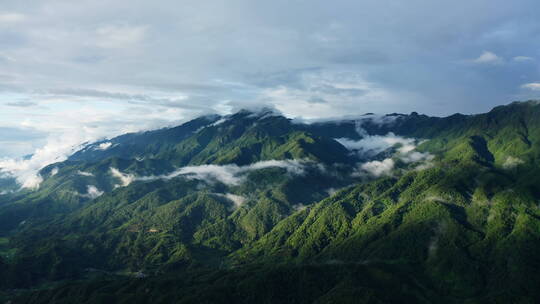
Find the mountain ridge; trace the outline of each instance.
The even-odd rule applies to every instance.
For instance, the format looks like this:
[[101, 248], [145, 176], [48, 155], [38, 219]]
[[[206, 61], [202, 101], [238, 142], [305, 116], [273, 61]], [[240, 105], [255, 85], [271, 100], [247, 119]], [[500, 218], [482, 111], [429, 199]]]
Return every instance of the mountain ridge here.
[[[296, 302], [328, 301], [332, 298], [354, 303], [354, 294], [373, 302], [398, 302], [401, 296], [414, 302], [471, 303], [520, 301], [533, 302], [540, 297], [537, 291], [540, 245], [540, 186], [535, 182], [540, 180], [540, 104], [531, 101], [498, 107], [487, 113], [436, 118], [418, 114], [383, 116], [368, 115], [359, 120], [302, 124], [270, 112], [256, 116], [246, 110], [227, 117], [200, 118], [175, 128], [130, 135], [88, 145], [64, 162], [50, 165], [40, 171], [44, 180], [38, 190], [11, 193], [0, 204], [0, 247], [0, 270], [6, 273], [0, 283], [5, 288], [26, 288], [54, 284], [49, 291], [11, 293], [6, 296], [22, 303], [43, 303], [56, 296], [68, 301], [90, 301], [104, 291], [90, 286], [126, 282], [139, 286], [172, 282], [183, 276], [200, 278], [184, 287], [197, 293], [211, 286], [213, 281], [237, 276], [240, 283], [260, 291], [265, 288], [248, 282], [255, 271], [263, 278], [283, 277], [285, 282], [304, 273], [310, 283], [327, 291], [315, 299], [290, 291]], [[374, 280], [372, 286], [346, 270], [351, 267]], [[317, 275], [335, 278], [330, 288], [317, 280]], [[230, 301], [241, 301], [244, 290], [236, 290]], [[144, 273], [147, 281], [129, 281], [139, 273]], [[384, 295], [385, 288], [394, 288], [397, 297]], [[187, 295], [175, 294], [179, 301], [193, 301]], [[135, 296], [136, 291], [129, 291], [123, 297]], [[234, 288], [223, 280], [222, 288]], [[286, 288], [276, 281], [273, 288]], [[287, 299], [271, 296], [279, 303]], [[112, 290], [107, 297], [117, 296]], [[80, 295], [81, 288], [89, 291]]]

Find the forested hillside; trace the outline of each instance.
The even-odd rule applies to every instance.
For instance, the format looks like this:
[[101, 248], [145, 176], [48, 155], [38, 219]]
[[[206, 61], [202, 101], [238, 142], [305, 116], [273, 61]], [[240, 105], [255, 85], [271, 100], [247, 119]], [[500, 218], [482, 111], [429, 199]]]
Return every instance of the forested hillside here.
[[534, 303], [540, 300], [540, 102], [528, 101], [497, 107], [485, 114], [433, 117], [417, 114], [364, 115], [358, 118], [310, 123], [291, 120], [267, 109], [259, 112], [242, 111], [228, 116], [205, 116], [174, 128], [129, 134], [87, 145], [63, 162], [51, 164], [41, 170], [39, 188], [18, 190], [8, 177], [0, 188], [0, 299], [17, 303], [208, 303]]

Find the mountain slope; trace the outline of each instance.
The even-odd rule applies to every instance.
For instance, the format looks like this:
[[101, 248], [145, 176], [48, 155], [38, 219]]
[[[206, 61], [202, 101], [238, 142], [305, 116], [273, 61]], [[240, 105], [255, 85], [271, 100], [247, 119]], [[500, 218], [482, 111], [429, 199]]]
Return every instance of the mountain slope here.
[[[112, 191], [127, 178], [133, 175], [140, 176], [157, 176], [171, 173], [176, 169], [187, 165], [224, 164], [248, 165], [258, 161], [296, 159], [331, 164], [338, 163], [349, 164], [353, 162], [348, 150], [331, 138], [315, 136], [302, 130], [283, 117], [269, 115], [269, 112], [253, 113], [244, 111], [218, 121], [219, 117], [215, 116], [198, 118], [181, 126], [174, 128], [121, 136], [108, 141], [89, 145], [76, 153], [64, 162], [50, 165], [41, 170], [40, 174], [44, 179], [37, 192], [11, 196], [11, 202], [0, 207], [0, 231], [14, 229], [23, 221], [36, 220], [72, 211], [82, 206], [97, 193]], [[95, 190], [91, 194], [90, 187]], [[104, 148], [98, 148], [105, 144]]]
[[[367, 115], [357, 119], [306, 124], [293, 121], [267, 111], [256, 113], [244, 111], [225, 117], [203, 117], [176, 128], [128, 135], [87, 146], [64, 162], [50, 165], [40, 172], [44, 179], [39, 190], [10, 193], [0, 207], [0, 268], [5, 288], [28, 288], [56, 282], [59, 288], [20, 296], [17, 301], [43, 303], [51, 300], [91, 302], [103, 299], [138, 299], [142, 302], [162, 302], [167, 295], [188, 303], [200, 298], [212, 302], [242, 301], [346, 303], [360, 299], [377, 303], [408, 301], [450, 303], [535, 302], [540, 299], [538, 290], [540, 263], [540, 103], [527, 102], [498, 107], [485, 114], [439, 118], [416, 114]], [[176, 282], [198, 297], [174, 292], [167, 287]], [[133, 288], [118, 292], [109, 288], [124, 284]], [[218, 299], [224, 290], [233, 290], [229, 299]], [[144, 280], [128, 279], [138, 273], [148, 277]], [[137, 288], [151, 290], [142, 296]], [[268, 288], [262, 287], [265, 280], [271, 280]], [[304, 284], [294, 283], [304, 278]]]

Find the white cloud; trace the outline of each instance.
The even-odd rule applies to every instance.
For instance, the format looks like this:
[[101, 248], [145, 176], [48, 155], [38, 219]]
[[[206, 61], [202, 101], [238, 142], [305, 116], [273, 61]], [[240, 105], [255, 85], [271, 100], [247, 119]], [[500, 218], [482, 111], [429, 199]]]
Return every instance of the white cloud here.
[[137, 180], [136, 179], [135, 175], [131, 174], [126, 174], [121, 172], [116, 168], [111, 167], [110, 169], [111, 175], [115, 177], [120, 180], [121, 184], [115, 186], [120, 187], [124, 187], [130, 185], [133, 181]]
[[148, 28], [145, 26], [111, 25], [101, 27], [96, 30], [96, 45], [103, 48], [124, 48], [135, 45], [143, 40], [146, 34]]
[[98, 150], [106, 150], [112, 146], [112, 143], [110, 142], [107, 142], [99, 144], [96, 148]]
[[58, 175], [59, 169], [60, 168], [56, 167], [52, 169], [51, 172], [51, 176], [55, 176], [57, 173]]
[[4, 12], [6, 13], [0, 13], [0, 23], [15, 23], [23, 21], [27, 18], [26, 17], [24, 14], [16, 13]]
[[[498, 45], [502, 41], [482, 40], [484, 29], [493, 29], [493, 22], [524, 26], [515, 28], [515, 40], [504, 41], [504, 45], [520, 48], [519, 54], [534, 54], [536, 49], [534, 36], [537, 20], [528, 16], [538, 7], [499, 3], [488, 8], [483, 1], [461, 1], [459, 5], [425, 3], [421, 0], [409, 3], [410, 10], [404, 10], [401, 4], [381, 5], [376, 1], [363, 1], [334, 3], [319, 1], [310, 6], [311, 15], [300, 2], [287, 3], [287, 11], [283, 12], [283, 3], [252, 3], [248, 1], [239, 1], [233, 5], [220, 1], [193, 1], [177, 10], [178, 2], [165, 0], [157, 11], [151, 1], [84, 1], [80, 2], [35, 0], [31, 5], [20, 5], [20, 1], [2, 0], [2, 19], [9, 22], [25, 20], [2, 35], [2, 51], [17, 60], [17, 64], [1, 62], [1, 74], [9, 74], [15, 92], [22, 89], [29, 91], [74, 88], [101, 89], [105, 86], [155, 91], [148, 95], [169, 94], [188, 95], [191, 101], [184, 103], [170, 102], [171, 107], [204, 105], [207, 109], [216, 108], [226, 100], [243, 100], [256, 101], [269, 97], [289, 116], [319, 117], [367, 112], [419, 110], [435, 114], [446, 114], [465, 109], [469, 112], [484, 109], [496, 102], [490, 92], [503, 89], [497, 85], [487, 88], [479, 86], [486, 77], [471, 77], [466, 80], [471, 85], [463, 86], [463, 71], [452, 69], [450, 55], [478, 50], [478, 45]], [[40, 119], [45, 114], [30, 106], [23, 115]], [[105, 98], [89, 95], [63, 98], [68, 102]], [[308, 71], [298, 85], [289, 76], [297, 71]], [[48, 113], [60, 111], [59, 105], [43, 105]], [[15, 117], [16, 109], [2, 110], [5, 117]], [[419, 93], [425, 102], [407, 95], [402, 91]], [[507, 71], [506, 77], [514, 78], [524, 71]], [[50, 97], [43, 94], [34, 100], [40, 105]], [[92, 104], [93, 108], [106, 112], [104, 105]], [[444, 11], [448, 18], [437, 18], [439, 9]], [[511, 96], [508, 91], [497, 92], [497, 96]], [[217, 89], [213, 79], [223, 79]], [[360, 11], [368, 12], [360, 18], [354, 14]], [[142, 117], [141, 124], [153, 118]], [[426, 16], [431, 26], [425, 26]], [[343, 78], [339, 70], [348, 75]]]
[[224, 196], [233, 202], [235, 207], [238, 208], [244, 204], [246, 200], [246, 198], [245, 197], [229, 193], [228, 193]]
[[96, 186], [90, 185], [88, 185], [87, 188], [87, 193], [80, 196], [86, 197], [92, 199], [94, 199], [104, 194], [104, 192], [99, 190]]
[[434, 167], [435, 164], [433, 162], [429, 161], [420, 164], [414, 168], [414, 170], [419, 171], [425, 170], [430, 168]]
[[513, 60], [517, 62], [526, 62], [532, 61], [536, 60], [532, 57], [524, 56], [515, 56], [517, 57], [513, 57]]
[[528, 84], [523, 84], [521, 87], [525, 89], [527, 89], [535, 91], [540, 91], [540, 83], [526, 83]]
[[[301, 2], [289, 3], [284, 14], [282, 3], [273, 2], [252, 4], [242, 0], [232, 6], [222, 1], [199, 1], [175, 10], [179, 3], [165, 0], [158, 11], [150, 1], [79, 2], [34, 0], [32, 5], [20, 5], [15, 1], [2, 1], [2, 10], [7, 20], [26, 20], [2, 35], [2, 53], [18, 62], [0, 62], [2, 84], [14, 88], [0, 98], [10, 99], [13, 92], [49, 91], [76, 88], [99, 90], [148, 92], [148, 96], [173, 95], [190, 96], [184, 103], [175, 98], [159, 105], [138, 106], [135, 100], [125, 101], [81, 92], [81, 96], [54, 97], [49, 94], [36, 94], [28, 98], [39, 105], [25, 110], [0, 108], [0, 122], [14, 125], [26, 119], [38, 121], [43, 132], [56, 132], [59, 126], [109, 136], [117, 135], [121, 125], [137, 129], [168, 126], [173, 121], [202, 114], [182, 111], [162, 111], [164, 107], [217, 109], [230, 100], [276, 103], [287, 116], [322, 117], [388, 111], [396, 112], [418, 110], [427, 113], [443, 115], [459, 111], [475, 112], [501, 101], [493, 96], [512, 96], [504, 86], [492, 84], [509, 83], [500, 78], [515, 79], [525, 71], [509, 70], [493, 77], [463, 77], [463, 71], [452, 68], [453, 62], [449, 56], [474, 50], [479, 53], [478, 45], [500, 45], [495, 41], [482, 41], [479, 29], [492, 28], [493, 19], [502, 24], [515, 24], [515, 20], [524, 27], [515, 29], [520, 35], [503, 44], [521, 49], [516, 54], [534, 54], [536, 49], [534, 36], [537, 20], [528, 18], [531, 7], [500, 3], [489, 7], [480, 1], [463, 1], [458, 5], [413, 2], [408, 5], [414, 9], [404, 11], [400, 4], [381, 5], [374, 1], [352, 3], [346, 2], [334, 3], [319, 1], [310, 7], [313, 13], [307, 15]], [[65, 120], [64, 111], [78, 112], [84, 123], [79, 123], [69, 115]], [[299, 71], [307, 71], [298, 84], [293, 75]], [[449, 18], [437, 18], [437, 11], [443, 9]], [[369, 13], [359, 18], [355, 14], [360, 10]], [[84, 103], [88, 104], [84, 112], [72, 108], [81, 108]], [[430, 27], [421, 22], [427, 15]], [[494, 82], [485, 86], [486, 78]], [[148, 111], [147, 116], [134, 113]], [[220, 84], [212, 80], [223, 79]]]
[[524, 163], [524, 161], [516, 157], [508, 156], [502, 166], [505, 169], [513, 169], [520, 165]]
[[129, 174], [125, 174], [114, 168], [111, 168], [112, 175], [122, 180], [122, 186], [126, 186], [135, 181], [148, 181], [160, 179], [171, 179], [180, 176], [185, 176], [186, 178], [195, 179], [212, 182], [218, 181], [228, 185], [240, 185], [245, 179], [244, 173], [254, 170], [257, 170], [274, 167], [285, 168], [289, 174], [300, 175], [304, 173], [304, 166], [309, 162], [294, 160], [269, 160], [267, 161], [261, 161], [250, 165], [240, 166], [234, 164], [224, 165], [211, 165], [189, 166], [180, 168], [171, 173], [157, 176], [143, 176], [139, 177]]
[[184, 167], [176, 171], [171, 174], [164, 177], [165, 179], [172, 178], [182, 175], [184, 175], [189, 178], [203, 180], [207, 181], [210, 180], [216, 180], [221, 182], [225, 184], [235, 185], [240, 184], [242, 179], [236, 175], [241, 174], [242, 169], [235, 165], [226, 165], [222, 166], [216, 165], [203, 165], [201, 166], [192, 166]]
[[[421, 142], [417, 139], [398, 136], [391, 132], [384, 136], [376, 135], [370, 135], [361, 127], [361, 123], [357, 123], [357, 131], [363, 138], [357, 141], [345, 138], [335, 139], [346, 147], [358, 153], [360, 157], [368, 158], [373, 157], [382, 152], [386, 151], [391, 148], [397, 148], [394, 156], [405, 163], [423, 163], [416, 166], [415, 170], [426, 169], [432, 165], [432, 160], [436, 157], [428, 152], [423, 152], [415, 151], [417, 145]], [[396, 163], [392, 158], [388, 158], [381, 161], [370, 161], [360, 165], [360, 171], [353, 174], [356, 175], [362, 175], [366, 173], [373, 176], [377, 177], [385, 175], [391, 175]]]
[[257, 162], [251, 165], [239, 167], [244, 171], [256, 170], [273, 167], [278, 167], [287, 169], [288, 172], [296, 175], [300, 175], [304, 174], [304, 167], [307, 162], [306, 161], [290, 160], [269, 160]]
[[293, 210], [296, 212], [305, 210], [309, 207], [301, 203], [298, 204], [296, 204], [292, 206]]
[[284, 160], [280, 161], [276, 160], [269, 160], [255, 163], [251, 165], [244, 166], [230, 165], [207, 165], [183, 167], [169, 175], [165, 178], [170, 178], [182, 175], [193, 178], [207, 181], [210, 180], [217, 180], [225, 184], [233, 185], [237, 185], [244, 181], [242, 174], [249, 171], [273, 167], [278, 167], [287, 169], [288, 172], [294, 174], [303, 174], [303, 163], [295, 160]]
[[362, 170], [376, 177], [379, 177], [385, 175], [391, 175], [395, 165], [394, 159], [388, 158], [382, 161], [373, 161], [365, 163], [360, 166], [361, 170]]
[[[96, 141], [105, 137], [143, 130], [155, 129], [159, 127], [177, 125], [186, 114], [185, 110], [170, 108], [164, 110], [154, 107], [150, 109], [134, 113], [130, 109], [116, 103], [98, 102], [95, 108], [75, 98], [72, 104], [64, 99], [55, 97], [42, 104], [56, 109], [53, 113], [45, 108], [37, 107], [33, 115], [28, 115], [27, 108], [14, 108], [15, 113], [11, 112], [6, 114], [0, 110], [0, 121], [5, 122], [10, 120], [24, 130], [45, 130], [44, 137], [32, 138], [32, 143], [37, 142], [38, 149], [34, 149], [30, 144], [31, 159], [5, 158], [0, 158], [0, 172], [5, 172], [17, 178], [18, 183], [27, 188], [36, 189], [43, 179], [37, 174], [42, 168], [50, 164], [63, 161], [74, 152], [82, 148], [83, 143]], [[107, 144], [99, 146], [107, 149]], [[16, 98], [23, 98], [17, 94]], [[45, 144], [40, 144], [41, 140]]]
[[491, 65], [501, 64], [503, 61], [503, 59], [494, 53], [489, 51], [484, 51], [479, 57], [473, 60], [474, 63], [481, 64], [493, 64]]
[[217, 126], [227, 121], [229, 119], [225, 117], [223, 118], [222, 118], [211, 124], [211, 126]]
[[215, 194], [224, 197], [233, 203], [233, 210], [236, 209], [240, 208], [246, 201], [247, 200], [245, 197], [238, 195], [236, 195], [231, 193], [221, 194], [217, 193]]
[[[346, 138], [335, 139], [348, 149], [356, 152], [362, 157], [372, 157], [393, 147], [397, 147], [397, 156], [406, 163], [422, 162], [427, 161], [432, 161], [435, 157], [429, 153], [414, 151], [419, 143], [419, 139], [398, 136], [391, 132], [384, 136], [376, 135], [369, 135], [362, 127], [362, 122], [360, 119], [356, 124], [357, 133], [363, 138], [359, 140], [353, 140]], [[391, 123], [397, 119], [393, 116], [389, 116], [393, 120], [386, 120], [382, 118], [370, 118], [371, 121], [377, 123]]]
[[78, 169], [77, 174], [83, 176], [90, 177], [95, 176], [92, 173], [79, 170]]
[[387, 108], [393, 106], [398, 99], [409, 98], [411, 94], [404, 92], [396, 92], [385, 87], [381, 84], [367, 80], [364, 76], [357, 72], [326, 70], [324, 71], [306, 71], [298, 73], [295, 80], [288, 83], [282, 84], [265, 89], [260, 94], [259, 101], [273, 105], [281, 112], [293, 117], [300, 117], [307, 119], [348, 115], [352, 113], [358, 113], [358, 107], [373, 111], [379, 110], [381, 104], [385, 104]]
[[23, 188], [34, 189], [38, 188], [43, 179], [38, 172], [47, 165], [57, 162], [64, 161], [67, 157], [80, 148], [80, 146], [72, 143], [77, 143], [81, 141], [78, 136], [72, 134], [72, 136], [67, 136], [63, 138], [51, 138], [46, 145], [42, 148], [37, 149], [30, 159], [4, 159], [0, 160], [0, 172], [5, 172], [15, 177], [17, 181]]
[[373, 156], [395, 146], [399, 146], [398, 151], [404, 154], [409, 152], [415, 149], [415, 144], [416, 140], [412, 138], [407, 138], [395, 135], [395, 134], [391, 132], [384, 136], [376, 135], [368, 135], [357, 141], [345, 138], [335, 139], [349, 150], [356, 150], [361, 155], [368, 156]]
[[408, 152], [401, 155], [400, 154], [400, 159], [406, 163], [412, 163], [428, 161], [428, 162], [433, 160], [435, 156], [431, 154], [426, 152], [410, 151], [410, 153]]
[[104, 191], [100, 191], [96, 186], [92, 185], [87, 185], [87, 189], [86, 193], [80, 194], [82, 193], [74, 192], [75, 195], [85, 198], [94, 199], [104, 194]]

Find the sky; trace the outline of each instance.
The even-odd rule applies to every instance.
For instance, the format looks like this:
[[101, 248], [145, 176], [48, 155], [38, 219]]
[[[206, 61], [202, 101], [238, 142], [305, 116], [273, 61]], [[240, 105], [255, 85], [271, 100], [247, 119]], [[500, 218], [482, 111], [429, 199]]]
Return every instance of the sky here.
[[0, 166], [13, 163], [13, 159], [38, 150], [43, 155], [64, 154], [78, 144], [129, 132], [175, 125], [199, 115], [211, 113], [226, 114], [241, 108], [272, 106], [287, 116], [314, 119], [367, 113], [418, 112], [440, 116], [461, 112], [466, 114], [485, 112], [497, 105], [540, 97], [540, 2], [536, 0], [464, 0], [444, 1], [422, 0], [395, 1], [381, 0], [322, 1], [278, 0], [268, 1], [236, 0], [210, 1], [86, 0], [0, 0], [0, 160]]

